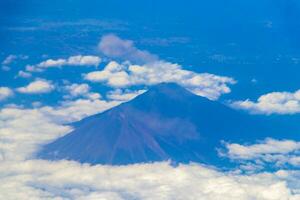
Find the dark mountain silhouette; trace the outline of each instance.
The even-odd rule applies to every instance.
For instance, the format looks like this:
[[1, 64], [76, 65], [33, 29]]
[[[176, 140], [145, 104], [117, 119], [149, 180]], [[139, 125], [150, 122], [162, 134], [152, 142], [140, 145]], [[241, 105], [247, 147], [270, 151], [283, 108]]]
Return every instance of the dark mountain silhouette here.
[[265, 133], [268, 129], [263, 121], [257, 119], [253, 116], [232, 109], [218, 102], [209, 100], [203, 97], [198, 96], [190, 92], [178, 85], [173, 83], [162, 83], [151, 88], [143, 94], [128, 102], [124, 103], [105, 112], [88, 117], [76, 123], [74, 131], [43, 147], [36, 157], [51, 160], [65, 159], [74, 160], [85, 163], [98, 164], [126, 164], [167, 160], [171, 160], [177, 163], [190, 161], [216, 164], [219, 160], [216, 149], [220, 146], [221, 141], [233, 141], [237, 142], [245, 139], [249, 141], [260, 138], [259, 134]]

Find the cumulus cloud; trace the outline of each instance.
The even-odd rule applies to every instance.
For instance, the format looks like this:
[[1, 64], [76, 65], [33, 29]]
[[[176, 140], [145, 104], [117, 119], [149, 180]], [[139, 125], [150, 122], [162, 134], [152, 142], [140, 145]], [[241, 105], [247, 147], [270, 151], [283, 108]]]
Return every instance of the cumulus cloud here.
[[91, 89], [89, 85], [85, 83], [83, 84], [79, 84], [73, 83], [75, 84], [68, 85], [63, 88], [70, 94], [65, 95], [64, 98], [69, 99], [67, 98], [84, 97], [92, 99], [97, 99], [101, 98], [101, 95], [98, 93], [90, 92], [90, 88]]
[[[254, 144], [247, 145], [243, 145], [235, 143], [225, 143], [226, 151], [220, 151], [220, 155], [228, 157], [232, 160], [236, 160], [245, 163], [244, 161], [249, 161], [252, 166], [260, 166], [261, 170], [263, 165], [270, 163], [274, 166], [279, 167], [286, 165], [291, 165], [295, 167], [300, 167], [300, 142], [292, 140], [279, 140], [268, 138], [263, 141], [259, 141], [258, 143]], [[249, 163], [246, 165], [249, 166]]]
[[12, 96], [13, 96], [14, 93], [13, 92], [10, 88], [6, 87], [0, 87], [0, 101], [4, 100]]
[[274, 92], [263, 95], [259, 97], [257, 101], [246, 100], [244, 101], [236, 101], [231, 104], [233, 108], [241, 109], [249, 111], [254, 114], [291, 114], [300, 113], [300, 90], [298, 90], [293, 93], [289, 92]]
[[75, 97], [87, 94], [90, 90], [90, 88], [88, 84], [71, 84], [73, 85], [66, 86], [66, 89], [69, 91], [71, 96]]
[[111, 34], [102, 37], [98, 45], [99, 50], [106, 56], [108, 57], [117, 59], [118, 58], [130, 61], [134, 63], [136, 63], [140, 64], [152, 62], [158, 60], [157, 56], [152, 54], [147, 51], [138, 49], [139, 48], [135, 47], [133, 41], [129, 40], [124, 40], [115, 35]]
[[182, 69], [180, 65], [162, 61], [158, 61], [142, 65], [133, 65], [127, 62], [120, 64], [116, 62], [112, 61], [101, 71], [95, 71], [84, 75], [84, 79], [94, 82], [102, 82], [112, 87], [119, 88], [123, 88], [135, 85], [152, 85], [157, 84], [163, 82], [175, 82], [185, 87], [196, 94], [215, 100], [222, 94], [230, 92], [229, 84], [234, 84], [235, 80], [229, 77], [215, 75], [207, 73], [196, 73], [192, 71]]
[[42, 79], [38, 79], [30, 83], [26, 86], [17, 88], [17, 91], [21, 93], [32, 94], [48, 93], [55, 89], [55, 86], [49, 81]]
[[72, 56], [66, 59], [59, 59], [53, 60], [55, 59], [49, 59], [40, 63], [36, 65], [28, 65], [26, 66], [26, 70], [32, 72], [41, 72], [48, 68], [58, 68], [64, 66], [97, 66], [100, 64], [101, 60], [101, 58], [97, 56], [93, 56], [87, 55], [89, 56], [76, 55], [78, 56]]

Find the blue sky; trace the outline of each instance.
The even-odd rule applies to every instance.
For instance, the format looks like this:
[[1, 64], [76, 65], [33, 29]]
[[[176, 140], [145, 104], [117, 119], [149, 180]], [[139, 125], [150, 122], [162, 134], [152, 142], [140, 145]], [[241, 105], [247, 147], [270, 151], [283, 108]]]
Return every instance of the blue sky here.
[[[172, 8], [169, 7], [170, 2], [163, 3], [155, 1], [150, 1], [144, 4], [137, 1], [125, 2], [119, 1], [103, 2], [91, 1], [85, 4], [75, 1], [56, 2], [51, 3], [35, 1], [23, 1], [22, 3], [14, 1], [2, 2], [1, 27], [2, 42], [1, 47], [1, 55], [2, 59], [11, 54], [29, 55], [29, 59], [22, 63], [18, 63], [18, 67], [30, 63], [36, 63], [44, 60], [41, 55], [47, 55], [51, 58], [57, 58], [80, 54], [97, 54], [96, 46], [101, 36], [108, 33], [113, 33], [123, 38], [133, 40], [139, 48], [148, 50], [163, 59], [180, 64], [186, 68], [199, 72], [206, 72], [233, 77], [240, 82], [234, 86], [231, 94], [225, 98], [236, 99], [255, 98], [264, 93], [275, 91], [296, 91], [299, 83], [297, 78], [299, 53], [298, 45], [300, 41], [297, 36], [299, 32], [298, 12], [299, 3], [295, 1], [265, 1], [258, 2], [218, 1], [205, 2], [191, 1], [188, 5], [178, 2], [172, 2]], [[8, 80], [1, 78], [2, 84], [7, 84]], [[257, 80], [256, 84], [251, 83], [252, 78]], [[13, 72], [7, 78], [12, 78]]]
[[[173, 81], [185, 87], [196, 94], [221, 102], [252, 115], [276, 120], [289, 127], [289, 132], [254, 143], [236, 144], [225, 144], [226, 157], [241, 162], [241, 171], [250, 170], [250, 182], [246, 182], [242, 176], [230, 174], [222, 174], [226, 180], [240, 181], [254, 187], [257, 177], [263, 177], [255, 170], [262, 171], [260, 163], [269, 163], [280, 166], [284, 163], [299, 167], [298, 155], [300, 139], [298, 135], [300, 115], [299, 69], [300, 61], [300, 27], [299, 16], [300, 2], [293, 0], [266, 0], [254, 1], [224, 0], [200, 1], [117, 1], [87, 1], [71, 0], [65, 1], [9, 0], [0, 2], [0, 107], [0, 135], [5, 139], [0, 144], [0, 160], [13, 161], [14, 166], [26, 162], [30, 169], [27, 173], [34, 177], [30, 170], [35, 171], [34, 165], [48, 166], [47, 170], [40, 172], [46, 179], [58, 181], [56, 168], [67, 165], [76, 171], [84, 171], [84, 167], [77, 163], [60, 162], [53, 164], [32, 160], [32, 154], [43, 144], [67, 133], [71, 129], [63, 124], [76, 121], [86, 116], [105, 110], [144, 92], [148, 87], [161, 81]], [[284, 170], [263, 178], [266, 189], [268, 184], [274, 183], [283, 194], [292, 195], [295, 199], [300, 196], [293, 195], [292, 189], [300, 185], [295, 179], [299, 176], [298, 171]], [[122, 199], [135, 193], [128, 188], [123, 188], [126, 194], [103, 194], [107, 198], [116, 195]], [[207, 172], [204, 176], [214, 179], [217, 172], [203, 166], [195, 166]], [[92, 177], [97, 172], [102, 173], [102, 166], [96, 166], [86, 175]], [[23, 176], [23, 169], [17, 169], [10, 174], [15, 174], [14, 181]], [[55, 187], [44, 180], [35, 185], [43, 185], [53, 194], [49, 188]], [[182, 173], [195, 170], [189, 165], [178, 169]], [[165, 162], [151, 167], [167, 168], [169, 173], [176, 173], [167, 167]], [[91, 181], [89, 188], [96, 188], [101, 191], [102, 187]], [[77, 185], [76, 181], [69, 177], [66, 184]], [[31, 192], [44, 197], [35, 186]], [[94, 195], [80, 188], [82, 196]], [[145, 174], [148, 166], [136, 166]], [[1, 171], [12, 165], [8, 162], [0, 167]], [[147, 194], [142, 193], [136, 199], [146, 199]], [[63, 186], [57, 189], [59, 194], [66, 192]], [[255, 194], [243, 190], [248, 198]], [[2, 189], [8, 192], [1, 195], [5, 196], [12, 192], [7, 188]], [[155, 177], [165, 173], [157, 170]], [[284, 180], [287, 185], [276, 185]], [[28, 188], [26, 180], [21, 187]], [[182, 192], [186, 192], [186, 186], [181, 186]], [[169, 185], [164, 178], [162, 185]], [[122, 169], [114, 169], [117, 175]], [[75, 194], [67, 192], [70, 198]], [[212, 199], [219, 197], [212, 193]], [[55, 131], [49, 133], [49, 127]], [[235, 192], [239, 186], [234, 185]], [[179, 179], [174, 183], [181, 184]], [[113, 186], [120, 189], [124, 186]], [[198, 188], [190, 188], [195, 192]]]
[[[19, 58], [10, 63], [10, 70], [1, 72], [0, 85], [16, 88], [29, 83], [30, 79], [15, 78], [16, 74], [26, 66], [36, 64], [49, 59], [66, 58], [77, 55], [92, 55], [102, 57], [101, 53], [97, 47], [101, 37], [107, 34], [114, 34], [123, 39], [133, 41], [136, 48], [148, 51], [166, 61], [179, 64], [185, 69], [200, 73], [205, 72], [222, 76], [232, 77], [237, 83], [230, 86], [231, 92], [220, 96], [219, 100], [223, 102], [249, 99], [255, 101], [262, 95], [273, 92], [294, 92], [299, 89], [298, 68], [300, 60], [299, 43], [299, 1], [270, 1], [266, 0], [258, 2], [252, 1], [242, 3], [236, 0], [226, 1], [219, 1], [205, 2], [191, 1], [187, 4], [177, 1], [171, 3], [167, 1], [163, 2], [153, 1], [144, 2], [134, 1], [125, 2], [121, 1], [91, 1], [84, 3], [77, 1], [52, 2], [52, 3], [36, 1], [1, 1], [1, 24], [0, 33], [2, 38], [1, 47], [1, 58], [3, 62], [9, 55], [17, 55]], [[51, 80], [57, 82], [67, 80], [73, 83], [83, 83], [81, 74], [89, 72], [93, 69], [81, 67], [75, 70], [68, 68], [61, 70], [48, 70], [44, 73], [34, 75], [31, 80], [37, 77]], [[62, 94], [56, 91], [43, 96], [38, 96], [33, 100], [42, 99], [46, 103], [51, 105], [60, 100]], [[17, 93], [15, 97], [10, 99], [11, 103], [29, 103], [34, 97], [23, 96]], [[105, 93], [109, 88], [99, 84], [93, 84], [89, 86], [101, 93]], [[295, 121], [299, 119], [298, 115], [288, 116], [279, 116], [286, 120]], [[101, 62], [100, 68], [105, 66], [105, 62]], [[1, 101], [2, 106], [9, 101]]]

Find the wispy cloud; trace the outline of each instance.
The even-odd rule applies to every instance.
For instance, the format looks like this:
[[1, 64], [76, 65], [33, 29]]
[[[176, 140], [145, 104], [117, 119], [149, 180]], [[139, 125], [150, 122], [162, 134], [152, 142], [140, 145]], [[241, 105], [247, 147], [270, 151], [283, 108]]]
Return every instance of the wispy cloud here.
[[116, 90], [110, 91], [106, 95], [108, 99], [119, 101], [128, 101], [145, 92], [147, 90], [141, 90], [133, 91], [126, 89], [128, 90], [117, 89]]
[[33, 77], [32, 76], [32, 74], [28, 72], [26, 72], [22, 70], [20, 70], [17, 75], [16, 77], [27, 78]]
[[4, 29], [10, 31], [26, 32], [41, 31], [51, 31], [60, 29], [64, 28], [72, 28], [76, 30], [84, 28], [85, 31], [93, 31], [108, 30], [113, 31], [126, 30], [128, 25], [127, 23], [119, 20], [108, 20], [86, 19], [82, 19], [75, 21], [52, 21], [37, 19], [32, 19], [26, 21], [22, 24], [19, 26], [9, 26], [1, 27]]
[[11, 54], [9, 55], [3, 60], [1, 64], [2, 64], [2, 70], [7, 71], [9, 71], [11, 67], [9, 66], [12, 64], [15, 62], [16, 62], [17, 59], [19, 59], [23, 60], [28, 59], [28, 56], [24, 55], [17, 55]]
[[78, 55], [76, 56], [72, 56], [66, 59], [61, 58], [59, 59], [49, 59], [40, 63], [36, 65], [30, 65], [26, 66], [26, 70], [30, 72], [41, 72], [47, 69], [48, 68], [59, 68], [63, 66], [97, 66], [100, 64], [101, 60], [101, 58], [97, 56], [85, 55], [87, 56]]
[[17, 56], [15, 55], [11, 55], [7, 56], [2, 62], [2, 65], [8, 65], [14, 61], [16, 58], [17, 60]]
[[131, 40], [124, 40], [115, 35], [111, 34], [109, 35], [104, 35], [101, 39], [98, 45], [99, 50], [106, 56], [114, 59], [119, 58], [127, 60], [132, 62], [141, 64], [156, 61], [159, 59], [156, 55], [152, 54], [145, 50], [141, 50], [137, 48]]

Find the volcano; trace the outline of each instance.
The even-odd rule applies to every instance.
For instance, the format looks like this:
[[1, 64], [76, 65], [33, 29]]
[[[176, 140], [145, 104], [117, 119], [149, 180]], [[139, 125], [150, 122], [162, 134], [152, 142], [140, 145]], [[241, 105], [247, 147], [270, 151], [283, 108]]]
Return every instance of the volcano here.
[[239, 141], [247, 137], [247, 141], [259, 138], [259, 133], [265, 133], [266, 128], [263, 122], [250, 115], [235, 110], [217, 101], [212, 101], [208, 99], [194, 94], [180, 86], [174, 83], [163, 83], [152, 87], [146, 92], [129, 101], [104, 112], [86, 118], [74, 124], [74, 130], [70, 133], [44, 146], [38, 154], [37, 157], [42, 159], [53, 160], [65, 159], [78, 161], [82, 163], [99, 164], [121, 165], [159, 161], [171, 160], [177, 163], [195, 162], [208, 163], [215, 163], [219, 160], [217, 150], [222, 145], [222, 141]]

